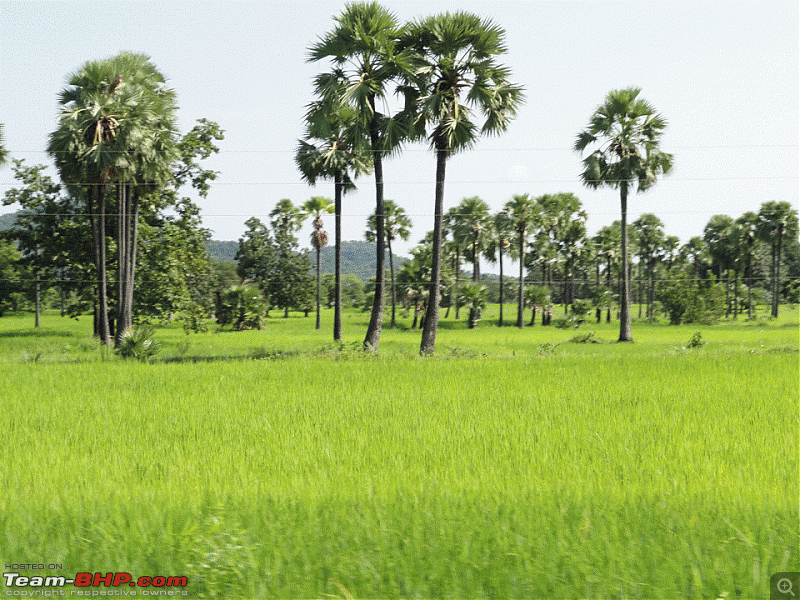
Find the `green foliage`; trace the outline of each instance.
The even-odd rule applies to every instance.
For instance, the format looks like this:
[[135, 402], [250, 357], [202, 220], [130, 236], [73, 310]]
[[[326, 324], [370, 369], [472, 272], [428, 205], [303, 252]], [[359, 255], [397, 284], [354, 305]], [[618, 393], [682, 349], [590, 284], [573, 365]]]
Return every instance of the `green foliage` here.
[[698, 348], [707, 343], [703, 341], [701, 332], [697, 331], [699, 332], [695, 332], [686, 344], [686, 347], [691, 349]]
[[261, 292], [258, 288], [247, 285], [238, 285], [227, 289], [219, 294], [216, 310], [216, 319], [220, 326], [224, 327], [231, 324], [233, 331], [240, 331], [248, 329], [262, 329], [267, 310], [267, 305]]
[[114, 352], [119, 356], [123, 358], [133, 358], [144, 362], [149, 361], [161, 351], [161, 344], [155, 337], [155, 332], [153, 328], [149, 326], [140, 326], [122, 333], [121, 342]]
[[591, 300], [585, 299], [576, 299], [570, 306], [570, 310], [575, 319], [579, 323], [584, 322], [591, 311], [593, 307]]

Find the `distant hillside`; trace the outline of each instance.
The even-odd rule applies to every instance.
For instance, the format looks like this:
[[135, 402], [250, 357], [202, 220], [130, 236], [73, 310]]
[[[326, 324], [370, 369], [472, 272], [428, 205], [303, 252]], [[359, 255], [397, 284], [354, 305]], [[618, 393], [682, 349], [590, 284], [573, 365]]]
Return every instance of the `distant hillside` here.
[[235, 262], [235, 255], [240, 244], [236, 241], [223, 241], [211, 240], [206, 243], [206, 245], [209, 255], [213, 260], [224, 262]]
[[[342, 241], [341, 256], [342, 271], [344, 275], [353, 274], [359, 279], [364, 282], [375, 275], [376, 264], [375, 259], [375, 244], [363, 241]], [[212, 240], [206, 245], [212, 259], [224, 262], [233, 261], [238, 247], [238, 242], [230, 241], [218, 241]], [[331, 245], [322, 250], [320, 258], [321, 273], [334, 273], [334, 249]], [[396, 270], [409, 259], [395, 256], [394, 261]], [[315, 260], [314, 253], [309, 253], [309, 258], [313, 264]], [[385, 266], [388, 270], [389, 266], [387, 255]]]
[[18, 216], [24, 212], [22, 211], [16, 211], [18, 212], [9, 213], [0, 215], [0, 232], [8, 230], [12, 228]]

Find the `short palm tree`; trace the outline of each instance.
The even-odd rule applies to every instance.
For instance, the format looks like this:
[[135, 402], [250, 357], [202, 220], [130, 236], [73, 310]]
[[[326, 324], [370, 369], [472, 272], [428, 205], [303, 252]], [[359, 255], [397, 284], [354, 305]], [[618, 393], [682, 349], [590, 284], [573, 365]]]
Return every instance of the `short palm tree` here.
[[636, 184], [636, 192], [644, 192], [655, 184], [659, 175], [668, 175], [672, 169], [674, 156], [660, 150], [660, 139], [667, 124], [666, 120], [644, 99], [639, 98], [640, 88], [631, 88], [611, 91], [592, 116], [585, 130], [579, 133], [574, 144], [574, 150], [583, 154], [592, 146], [592, 151], [583, 158], [583, 171], [580, 176], [585, 185], [594, 189], [605, 186], [620, 190], [621, 218], [621, 258], [622, 280], [619, 341], [632, 341], [630, 314], [630, 286], [628, 270], [627, 198], [631, 187]]
[[320, 302], [320, 255], [321, 249], [327, 245], [328, 239], [328, 234], [323, 228], [322, 214], [329, 214], [334, 212], [334, 206], [329, 198], [314, 196], [309, 199], [301, 206], [301, 210], [306, 217], [313, 216], [313, 230], [311, 234], [311, 243], [316, 252], [316, 328], [318, 331], [321, 327]]
[[[496, 62], [496, 57], [506, 51], [504, 30], [490, 21], [465, 12], [440, 14], [411, 24], [400, 44], [413, 50], [418, 59], [418, 66], [407, 88], [414, 99], [414, 136], [427, 138], [436, 156], [436, 183], [434, 207], [433, 249], [430, 297], [420, 348], [421, 355], [434, 353], [436, 331], [438, 327], [444, 185], [447, 159], [454, 154], [472, 148], [481, 134], [498, 134], [505, 131], [523, 100], [522, 88], [509, 82], [509, 70]], [[483, 124], [476, 123], [473, 110], [483, 115]]]
[[[410, 235], [411, 221], [404, 209], [391, 200], [384, 200], [384, 229], [386, 237], [386, 243], [390, 266], [390, 294], [392, 305], [392, 311], [390, 325], [391, 329], [396, 326], [396, 307], [395, 272], [392, 247], [392, 241], [398, 238], [407, 241]], [[374, 213], [368, 219], [367, 228], [365, 235], [367, 241], [376, 242], [377, 219]]]
[[481, 312], [487, 306], [486, 293], [486, 286], [475, 283], [469, 283], [461, 289], [460, 299], [463, 305], [470, 310], [468, 321], [468, 328], [473, 330], [480, 319]]

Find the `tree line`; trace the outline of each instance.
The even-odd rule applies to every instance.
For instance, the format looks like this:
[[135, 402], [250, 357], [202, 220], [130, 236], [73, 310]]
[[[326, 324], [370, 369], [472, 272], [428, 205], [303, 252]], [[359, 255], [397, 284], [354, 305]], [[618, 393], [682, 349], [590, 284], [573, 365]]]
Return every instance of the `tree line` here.
[[[322, 226], [322, 214], [334, 213], [333, 338], [341, 340], [342, 276], [340, 262], [342, 200], [359, 176], [373, 175], [376, 207], [366, 229], [376, 248], [376, 271], [370, 286], [372, 305], [363, 347], [378, 350], [387, 295], [392, 301], [391, 327], [395, 325], [396, 302], [414, 303], [421, 330], [420, 354], [433, 354], [440, 308], [468, 308], [470, 327], [475, 325], [488, 298], [480, 272], [480, 257], [499, 263], [500, 326], [505, 298], [516, 295], [518, 327], [523, 327], [526, 306], [549, 320], [553, 299], [576, 312], [590, 305], [610, 318], [613, 303], [619, 306], [620, 341], [631, 341], [631, 280], [637, 281], [638, 305], [652, 318], [658, 300], [679, 321], [710, 269], [716, 281], [724, 279], [728, 309], [738, 316], [740, 284], [746, 287], [751, 307], [753, 289], [768, 279], [772, 314], [777, 315], [779, 298], [790, 291], [782, 282], [782, 265], [797, 245], [797, 213], [787, 202], [765, 203], [759, 211], [735, 219], [718, 214], [707, 224], [703, 237], [680, 248], [654, 214], [627, 223], [627, 203], [630, 192], [645, 192], [672, 171], [673, 156], [659, 147], [667, 121], [633, 88], [611, 91], [575, 138], [574, 150], [582, 156], [581, 181], [589, 188], [606, 186], [620, 191], [620, 220], [588, 238], [581, 203], [574, 194], [514, 195], [495, 216], [481, 198], [468, 198], [446, 214], [444, 204], [447, 160], [456, 153], [469, 150], [481, 136], [503, 133], [525, 100], [522, 86], [511, 82], [511, 70], [497, 60], [506, 51], [504, 30], [492, 21], [466, 12], [446, 13], [403, 23], [377, 2], [348, 4], [334, 19], [336, 25], [309, 48], [308, 60], [329, 65], [314, 81], [314, 98], [307, 106], [304, 135], [296, 150], [296, 164], [307, 183], [333, 182], [333, 201], [317, 195], [298, 208], [284, 198], [270, 214], [269, 228], [255, 217], [247, 221], [237, 257], [237, 278], [258, 287], [222, 290], [211, 281], [231, 280], [232, 274], [215, 274], [201, 248], [208, 239], [195, 205], [179, 191], [191, 185], [203, 198], [217, 174], [200, 166], [224, 136], [217, 124], [202, 119], [186, 136], [177, 135], [175, 94], [147, 56], [128, 53], [87, 63], [71, 76], [59, 99], [62, 110], [48, 146], [62, 183], [53, 183], [39, 167], [14, 161], [15, 176], [24, 185], [5, 194], [5, 204], [20, 203], [24, 212], [12, 234], [15, 244], [0, 247], [4, 281], [12, 264], [31, 281], [36, 307], [42, 282], [54, 282], [65, 313], [93, 312], [95, 333], [103, 343], [119, 343], [138, 314], [184, 315], [195, 324], [212, 311], [226, 322], [252, 325], [270, 308], [316, 310], [318, 329], [323, 301], [319, 253], [329, 240]], [[395, 239], [409, 234], [401, 208], [384, 198], [383, 160], [400, 153], [404, 144], [426, 140], [436, 160], [432, 229], [398, 273], [390, 259], [387, 294], [385, 253]], [[313, 218], [311, 241], [316, 269], [294, 235], [307, 217]], [[503, 257], [519, 262], [515, 290], [506, 289]], [[462, 260], [472, 263], [472, 282], [462, 286]], [[761, 276], [767, 246], [770, 254], [768, 276]], [[5, 285], [0, 300], [8, 303], [13, 290]], [[0, 160], [8, 159], [0, 130]], [[392, 95], [401, 98], [396, 112], [390, 109]], [[587, 290], [594, 269], [594, 292]], [[243, 305], [262, 303], [250, 312]]]

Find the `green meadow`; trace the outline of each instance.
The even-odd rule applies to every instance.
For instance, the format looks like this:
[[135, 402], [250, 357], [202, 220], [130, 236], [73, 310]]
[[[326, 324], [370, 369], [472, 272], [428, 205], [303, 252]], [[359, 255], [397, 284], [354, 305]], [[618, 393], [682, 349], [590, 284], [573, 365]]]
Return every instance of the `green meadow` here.
[[[48, 314], [35, 332], [30, 314], [0, 317], [0, 425], [0, 552], [5, 563], [59, 563], [66, 574], [82, 571], [189, 577], [189, 598], [769, 598], [769, 575], [798, 567], [798, 309], [783, 306], [780, 319], [732, 320], [709, 326], [633, 322], [633, 344], [617, 344], [618, 323], [587, 323], [576, 329], [498, 327], [495, 305], [473, 331], [450, 319], [442, 320], [435, 357], [417, 357], [420, 335], [403, 316], [398, 329], [383, 331], [379, 354], [358, 351], [369, 313], [345, 313], [343, 345], [331, 343], [330, 310], [323, 313], [323, 330], [315, 331], [313, 317], [270, 318], [264, 331], [187, 334], [176, 324], [155, 329], [164, 349], [150, 364], [123, 360], [98, 347], [91, 337], [91, 318], [72, 321]], [[699, 330], [703, 344], [692, 348], [688, 342]], [[506, 321], [514, 321], [514, 307], [505, 306]]]

